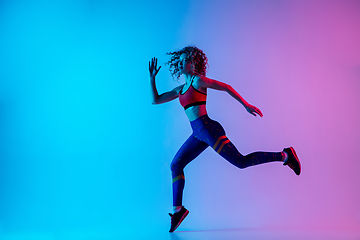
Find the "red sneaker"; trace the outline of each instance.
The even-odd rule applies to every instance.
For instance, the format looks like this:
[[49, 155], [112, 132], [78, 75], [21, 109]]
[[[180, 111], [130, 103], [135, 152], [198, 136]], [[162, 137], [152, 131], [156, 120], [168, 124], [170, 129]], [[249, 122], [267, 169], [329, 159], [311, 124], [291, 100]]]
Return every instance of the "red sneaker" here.
[[287, 165], [298, 175], [300, 175], [301, 171], [301, 165], [296, 153], [293, 147], [289, 147], [291, 148], [284, 148], [284, 150], [288, 155], [288, 157], [287, 161], [282, 165]]
[[185, 218], [188, 214], [189, 212], [186, 208], [182, 206], [180, 211], [176, 213], [173, 214], [169, 213], [169, 214], [171, 217], [171, 227], [169, 231], [169, 232], [173, 232], [178, 228], [181, 223]]

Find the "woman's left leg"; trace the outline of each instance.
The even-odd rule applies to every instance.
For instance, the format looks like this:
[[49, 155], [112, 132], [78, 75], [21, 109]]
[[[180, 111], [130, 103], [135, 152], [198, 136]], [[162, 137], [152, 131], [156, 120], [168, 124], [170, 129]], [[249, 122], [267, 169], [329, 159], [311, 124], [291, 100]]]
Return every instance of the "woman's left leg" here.
[[184, 168], [189, 163], [208, 147], [208, 145], [197, 138], [192, 134], [185, 142], [178, 151], [172, 161], [171, 166], [172, 179], [173, 191], [173, 206], [178, 207], [182, 206], [183, 191], [185, 183]]

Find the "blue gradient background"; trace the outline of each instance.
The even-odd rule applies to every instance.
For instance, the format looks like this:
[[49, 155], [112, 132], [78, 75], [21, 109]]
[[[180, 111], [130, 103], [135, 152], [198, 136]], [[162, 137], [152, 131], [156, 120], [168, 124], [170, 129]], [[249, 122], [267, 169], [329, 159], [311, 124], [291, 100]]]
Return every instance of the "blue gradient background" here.
[[168, 91], [182, 82], [174, 82], [163, 63], [168, 59], [165, 53], [193, 44], [204, 50], [209, 59], [208, 77], [229, 83], [247, 100], [261, 109], [264, 114], [263, 118], [250, 116], [239, 103], [223, 92], [209, 91], [208, 110], [210, 117], [222, 123], [228, 136], [244, 155], [254, 151], [279, 151], [290, 145], [296, 147], [304, 169], [300, 177], [279, 164], [267, 164], [242, 170], [237, 169], [209, 149], [187, 167], [184, 203], [191, 213], [180, 228], [184, 230], [265, 228], [321, 230], [334, 229], [352, 231], [360, 229], [360, 179], [359, 170], [360, 110], [360, 1], [354, 1], [136, 1], [50, 1], [2, 0], [0, 5], [0, 236], [4, 239], [99, 239], [124, 239], [135, 234], [164, 233], [168, 231], [170, 219], [166, 212], [172, 211], [170, 161], [192, 130], [178, 101], [156, 106], [151, 105], [147, 62], [156, 55], [163, 66], [156, 79], [159, 92]]

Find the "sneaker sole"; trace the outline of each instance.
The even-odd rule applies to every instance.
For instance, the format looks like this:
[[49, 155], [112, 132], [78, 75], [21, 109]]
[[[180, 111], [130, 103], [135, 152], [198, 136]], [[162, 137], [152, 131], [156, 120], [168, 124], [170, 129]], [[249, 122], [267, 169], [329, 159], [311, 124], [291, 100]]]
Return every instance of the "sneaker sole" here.
[[301, 165], [298, 157], [296, 153], [294, 148], [292, 147], [290, 147], [291, 152], [292, 154], [295, 158], [299, 166], [299, 173], [295, 173], [298, 175], [300, 175], [301, 171]]

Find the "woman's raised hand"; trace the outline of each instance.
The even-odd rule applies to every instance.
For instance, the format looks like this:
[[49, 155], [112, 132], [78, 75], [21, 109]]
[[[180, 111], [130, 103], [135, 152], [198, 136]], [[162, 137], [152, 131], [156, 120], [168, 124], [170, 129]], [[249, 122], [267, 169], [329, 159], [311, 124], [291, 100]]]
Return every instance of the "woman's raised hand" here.
[[250, 104], [249, 104], [245, 107], [248, 112], [253, 115], [256, 116], [257, 113], [260, 117], [263, 117], [263, 115], [261, 111], [256, 107]]
[[150, 77], [152, 78], [156, 76], [159, 71], [161, 67], [161, 65], [158, 69], [157, 66], [157, 58], [155, 57], [153, 57], [150, 63], [150, 60], [149, 63], [149, 67]]

